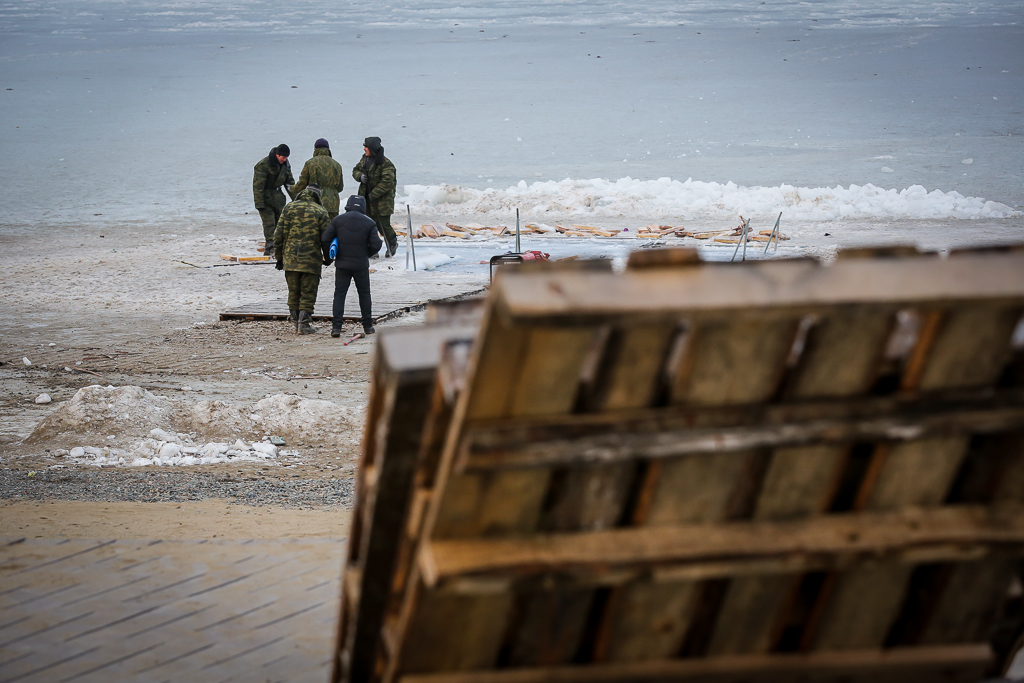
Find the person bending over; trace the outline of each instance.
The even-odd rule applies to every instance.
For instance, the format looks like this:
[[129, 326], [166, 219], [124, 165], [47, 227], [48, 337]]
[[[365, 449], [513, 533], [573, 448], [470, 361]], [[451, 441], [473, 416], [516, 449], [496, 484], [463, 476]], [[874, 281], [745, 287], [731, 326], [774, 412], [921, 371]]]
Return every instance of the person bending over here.
[[284, 270], [288, 289], [289, 320], [294, 319], [297, 334], [309, 334], [317, 331], [310, 323], [315, 305], [323, 262], [321, 238], [329, 223], [328, 213], [321, 204], [321, 191], [318, 185], [311, 183], [283, 211], [274, 236], [274, 244], [277, 257], [276, 270]]
[[314, 144], [313, 157], [305, 162], [298, 181], [292, 189], [292, 195], [296, 195], [310, 183], [314, 183], [320, 186], [322, 194], [321, 199], [323, 205], [332, 219], [338, 215], [340, 202], [339, 193], [344, 189], [343, 176], [343, 168], [332, 156], [328, 141], [321, 137]]
[[341, 335], [345, 303], [350, 281], [354, 280], [358, 294], [363, 332], [368, 335], [374, 333], [369, 276], [369, 258], [380, 251], [382, 242], [377, 233], [377, 223], [366, 215], [366, 205], [364, 197], [352, 195], [347, 201], [344, 213], [333, 219], [320, 240], [325, 262], [330, 263], [329, 252], [331, 244], [336, 237], [338, 243], [334, 261], [336, 267], [335, 290], [333, 304], [333, 322], [331, 336], [336, 338]]

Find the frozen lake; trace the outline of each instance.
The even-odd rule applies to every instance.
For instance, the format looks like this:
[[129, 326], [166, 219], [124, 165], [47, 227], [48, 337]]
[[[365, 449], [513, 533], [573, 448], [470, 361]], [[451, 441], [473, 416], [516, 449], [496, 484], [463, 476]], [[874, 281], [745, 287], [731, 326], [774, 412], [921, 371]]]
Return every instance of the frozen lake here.
[[433, 1], [353, 2], [336, 9], [303, 0], [282, 5], [256, 0], [210, 2], [24, 1], [0, 5], [1, 119], [6, 158], [0, 177], [8, 192], [0, 230], [11, 234], [40, 224], [149, 225], [161, 232], [209, 232], [211, 224], [227, 222], [259, 228], [251, 202], [251, 166], [279, 142], [290, 144], [296, 177], [316, 138], [329, 138], [335, 157], [348, 169], [357, 161], [364, 136], [378, 135], [397, 168], [402, 197], [420, 217], [505, 221], [518, 206], [526, 219], [630, 225], [691, 222], [733, 227], [740, 212], [767, 228], [780, 210], [785, 224], [854, 223], [860, 240], [889, 230], [895, 239], [946, 242], [1020, 238], [1024, 196], [1024, 4], [1008, 0], [953, 3], [869, 1], [862, 2], [484, 2], [456, 7]]

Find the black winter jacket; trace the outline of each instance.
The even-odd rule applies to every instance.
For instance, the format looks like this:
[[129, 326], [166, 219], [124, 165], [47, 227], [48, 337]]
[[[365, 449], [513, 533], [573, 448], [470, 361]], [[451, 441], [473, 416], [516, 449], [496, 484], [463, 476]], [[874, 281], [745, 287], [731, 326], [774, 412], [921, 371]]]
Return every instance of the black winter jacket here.
[[365, 198], [358, 196], [351, 196], [346, 204], [344, 213], [334, 218], [322, 236], [321, 241], [325, 262], [329, 263], [329, 251], [332, 241], [337, 237], [338, 247], [335, 259], [335, 267], [353, 270], [369, 269], [369, 257], [378, 253], [382, 246], [382, 241], [378, 235], [376, 223], [365, 214], [366, 208]]

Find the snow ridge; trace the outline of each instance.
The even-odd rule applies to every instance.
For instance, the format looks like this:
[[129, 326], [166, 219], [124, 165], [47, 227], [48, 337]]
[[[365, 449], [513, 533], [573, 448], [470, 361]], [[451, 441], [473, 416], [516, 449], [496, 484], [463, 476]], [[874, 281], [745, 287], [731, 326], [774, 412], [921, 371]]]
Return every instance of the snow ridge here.
[[955, 191], [928, 190], [919, 184], [901, 189], [885, 189], [871, 184], [812, 188], [784, 185], [773, 187], [743, 187], [731, 182], [680, 181], [665, 177], [654, 180], [642, 180], [627, 177], [612, 181], [600, 178], [585, 180], [540, 181], [527, 185], [526, 180], [504, 190], [489, 188], [480, 190], [457, 185], [406, 185], [396, 204], [408, 204], [416, 212], [435, 212], [440, 209], [447, 215], [484, 215], [504, 219], [518, 207], [523, 217], [614, 217], [637, 216], [686, 219], [784, 213], [784, 218], [811, 221], [881, 218], [922, 219], [987, 219], [1018, 217], [1021, 213], [1004, 204], [975, 197], [966, 197]]

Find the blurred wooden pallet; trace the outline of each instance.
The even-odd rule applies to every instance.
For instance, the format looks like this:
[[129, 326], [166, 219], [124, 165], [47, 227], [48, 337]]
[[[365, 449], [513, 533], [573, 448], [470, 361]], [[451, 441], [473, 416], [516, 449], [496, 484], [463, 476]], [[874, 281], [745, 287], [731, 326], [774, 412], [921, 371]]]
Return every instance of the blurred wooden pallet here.
[[690, 250], [636, 252], [623, 275], [590, 263], [502, 271], [491, 290], [477, 334], [443, 325], [381, 337], [358, 486], [358, 503], [344, 584], [335, 681], [975, 681], [998, 667], [1024, 626], [1003, 609], [1012, 583], [1020, 578], [1024, 548], [1024, 363], [1019, 330], [1024, 309], [1024, 250], [954, 252], [946, 259], [905, 250], [846, 252], [831, 266], [804, 259], [703, 265]]

